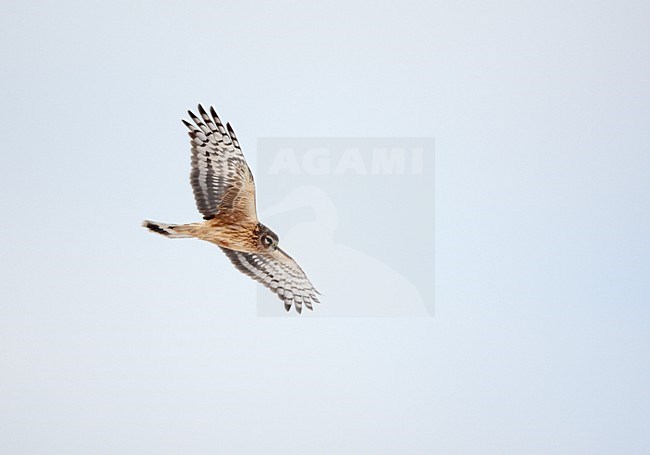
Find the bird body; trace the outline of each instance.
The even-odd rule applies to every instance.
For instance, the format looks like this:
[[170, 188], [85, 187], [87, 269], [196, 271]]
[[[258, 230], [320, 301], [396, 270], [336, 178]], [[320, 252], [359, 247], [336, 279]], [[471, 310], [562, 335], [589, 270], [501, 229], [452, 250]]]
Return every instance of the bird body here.
[[188, 110], [193, 123], [183, 120], [188, 129], [191, 140], [191, 169], [190, 178], [197, 206], [205, 221], [186, 224], [168, 224], [146, 220], [142, 225], [151, 231], [170, 238], [196, 238], [218, 245], [237, 269], [266, 286], [282, 300], [287, 312], [293, 305], [300, 314], [303, 305], [312, 310], [312, 302], [318, 302], [317, 291], [297, 263], [278, 246], [279, 240], [277, 235], [257, 219], [255, 196], [255, 186], [253, 176], [246, 162], [235, 134], [230, 124], [224, 126], [213, 108], [208, 112], [199, 104], [198, 109], [200, 118]]
[[217, 217], [203, 222], [183, 224], [169, 224], [146, 220], [144, 226], [155, 232], [170, 238], [195, 238], [212, 243], [220, 247], [245, 252], [255, 251], [261, 249], [258, 239], [263, 225], [259, 223], [255, 224], [249, 223], [233, 223], [229, 217]]

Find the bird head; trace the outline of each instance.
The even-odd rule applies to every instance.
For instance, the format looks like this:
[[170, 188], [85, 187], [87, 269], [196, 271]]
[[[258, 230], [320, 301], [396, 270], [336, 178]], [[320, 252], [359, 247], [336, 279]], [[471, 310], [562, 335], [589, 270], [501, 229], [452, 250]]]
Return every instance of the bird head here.
[[262, 248], [269, 250], [276, 250], [278, 247], [279, 239], [277, 235], [271, 230], [263, 224], [259, 223], [257, 228], [259, 242]]

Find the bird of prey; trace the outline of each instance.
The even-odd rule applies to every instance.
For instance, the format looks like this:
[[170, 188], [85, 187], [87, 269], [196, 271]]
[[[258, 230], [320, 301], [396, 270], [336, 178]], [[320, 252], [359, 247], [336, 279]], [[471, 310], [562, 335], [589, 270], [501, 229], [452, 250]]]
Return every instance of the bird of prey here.
[[229, 123], [225, 127], [213, 107], [207, 112], [199, 103], [198, 108], [199, 117], [188, 110], [192, 122], [182, 120], [189, 130], [191, 149], [191, 168], [190, 179], [197, 207], [205, 221], [187, 224], [169, 224], [145, 220], [143, 226], [154, 232], [170, 238], [196, 238], [218, 245], [238, 270], [256, 280], [278, 295], [288, 312], [292, 306], [301, 314], [303, 305], [312, 310], [312, 302], [318, 302], [317, 291], [297, 263], [279, 247], [279, 237], [267, 227], [258, 221], [256, 210], [255, 187], [253, 176], [247, 164], [234, 131]]

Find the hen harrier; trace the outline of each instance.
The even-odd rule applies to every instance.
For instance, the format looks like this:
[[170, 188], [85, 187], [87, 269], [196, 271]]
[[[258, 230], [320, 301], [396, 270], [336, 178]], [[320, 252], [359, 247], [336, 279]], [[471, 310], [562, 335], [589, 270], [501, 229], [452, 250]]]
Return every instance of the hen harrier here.
[[293, 304], [297, 312], [301, 314], [303, 304], [311, 311], [313, 302], [318, 302], [317, 291], [297, 263], [278, 246], [279, 239], [275, 233], [257, 220], [254, 179], [241, 150], [238, 140], [230, 124], [225, 127], [212, 106], [209, 115], [200, 104], [197, 108], [201, 118], [188, 111], [193, 123], [183, 120], [189, 131], [192, 155], [190, 180], [198, 209], [203, 215], [204, 222], [176, 225], [145, 220], [143, 226], [154, 232], [170, 238], [198, 238], [218, 245], [237, 269], [266, 286], [282, 300], [288, 312]]

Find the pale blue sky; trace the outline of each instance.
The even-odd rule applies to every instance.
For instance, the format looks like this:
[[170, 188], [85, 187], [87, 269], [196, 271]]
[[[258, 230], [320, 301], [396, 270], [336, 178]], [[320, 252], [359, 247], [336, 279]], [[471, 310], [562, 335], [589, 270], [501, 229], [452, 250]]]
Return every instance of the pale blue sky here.
[[[0, 452], [10, 454], [165, 453], [627, 453], [650, 453], [650, 210], [650, 5], [646, 2], [304, 2], [5, 2], [0, 3], [1, 119], [0, 183], [2, 279], [0, 286]], [[143, 218], [188, 222], [198, 219], [188, 181], [189, 153], [181, 115], [198, 102], [214, 103], [224, 120], [232, 121], [254, 172], [257, 137], [436, 137], [436, 316], [432, 318], [257, 318], [255, 283], [235, 270], [215, 247], [191, 241], [164, 241], [138, 227]]]

